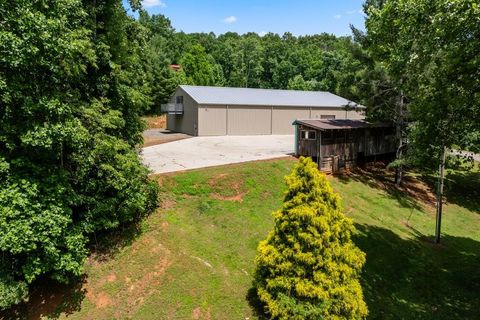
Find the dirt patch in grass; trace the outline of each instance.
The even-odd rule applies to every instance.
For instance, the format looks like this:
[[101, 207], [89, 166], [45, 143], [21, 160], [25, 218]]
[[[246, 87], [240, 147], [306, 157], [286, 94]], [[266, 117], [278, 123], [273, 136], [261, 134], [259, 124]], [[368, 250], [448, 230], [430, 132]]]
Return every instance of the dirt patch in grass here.
[[162, 199], [160, 206], [162, 210], [168, 210], [174, 208], [176, 204], [176, 201], [170, 198], [164, 198], [166, 199]]
[[210, 197], [217, 200], [228, 201], [234, 201], [239, 202], [243, 201], [243, 197], [249, 192], [244, 189], [246, 189], [245, 184], [243, 178], [236, 175], [225, 174], [220, 174], [210, 179], [208, 183], [214, 191], [211, 193]]
[[196, 307], [192, 312], [192, 319], [195, 320], [210, 320], [211, 318], [211, 312], [209, 307], [205, 312], [203, 312], [201, 307]]
[[107, 278], [107, 282], [115, 282], [117, 278], [115, 274], [114, 273], [110, 274]]
[[155, 266], [152, 271], [146, 273], [139, 279], [135, 281], [129, 286], [128, 291], [128, 304], [130, 307], [139, 305], [143, 302], [145, 298], [153, 293], [153, 290], [146, 290], [149, 288], [153, 288], [159, 285], [162, 281], [162, 277], [167, 269], [172, 263], [166, 258], [161, 258], [159, 262]]
[[166, 115], [162, 115], [158, 116], [149, 116], [143, 117], [143, 120], [147, 123], [147, 127], [151, 129], [165, 129], [166, 127]]
[[212, 198], [217, 200], [228, 201], [232, 201], [239, 202], [243, 201], [243, 197], [247, 194], [245, 191], [244, 193], [240, 193], [234, 196], [223, 196], [215, 193], [211, 195]]
[[96, 294], [91, 291], [87, 290], [86, 296], [96, 307], [98, 309], [102, 309], [112, 305], [113, 303], [112, 299], [111, 298], [108, 294], [104, 292], [100, 292]]

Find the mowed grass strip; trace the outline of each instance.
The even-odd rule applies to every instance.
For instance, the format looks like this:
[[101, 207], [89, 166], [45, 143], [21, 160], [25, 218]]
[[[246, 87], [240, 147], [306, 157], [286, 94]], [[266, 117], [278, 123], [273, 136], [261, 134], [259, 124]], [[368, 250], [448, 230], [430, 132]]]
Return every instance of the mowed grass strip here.
[[[123, 242], [109, 250], [92, 255], [87, 264], [86, 271], [87, 275], [81, 298], [76, 295], [76, 303], [65, 301], [41, 315], [68, 315], [68, 319], [254, 319], [259, 316], [249, 302], [249, 291], [252, 286], [253, 263], [258, 242], [266, 237], [273, 225], [272, 212], [280, 207], [284, 190], [283, 177], [288, 174], [295, 163], [291, 158], [273, 161], [257, 162], [198, 170], [172, 175], [156, 176], [162, 188], [162, 207], [142, 222], [140, 228], [123, 238]], [[450, 172], [447, 188], [449, 203], [445, 203], [442, 244], [438, 246], [431, 244], [435, 223], [435, 209], [431, 206], [432, 196], [427, 187], [411, 177], [406, 190], [392, 189], [390, 179], [366, 172], [329, 178], [335, 190], [341, 194], [345, 213], [354, 220], [357, 230], [354, 240], [368, 255], [362, 278], [362, 284], [371, 319], [479, 319], [480, 281], [478, 270], [480, 263], [480, 200], [475, 195], [480, 185], [480, 174], [478, 170], [468, 173]]]

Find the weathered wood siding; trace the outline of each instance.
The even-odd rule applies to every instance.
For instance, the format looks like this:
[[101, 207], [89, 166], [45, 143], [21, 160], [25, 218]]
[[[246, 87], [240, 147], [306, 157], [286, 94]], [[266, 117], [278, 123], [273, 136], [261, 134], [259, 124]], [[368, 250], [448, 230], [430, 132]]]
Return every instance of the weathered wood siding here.
[[[308, 156], [316, 159], [319, 155], [318, 154], [318, 150], [317, 146], [319, 145], [319, 136], [320, 132], [314, 129], [300, 125], [298, 128], [297, 138], [298, 140], [298, 151], [299, 155], [306, 156]], [[313, 140], [302, 139], [301, 136], [301, 130], [315, 131], [317, 139]]]
[[[396, 148], [393, 128], [370, 128], [348, 129], [343, 130], [339, 129], [322, 131], [313, 129], [307, 126], [299, 125], [297, 138], [298, 148], [298, 155], [311, 157], [317, 161], [321, 170], [328, 172], [334, 172], [340, 169], [347, 168], [353, 168], [357, 163], [359, 157], [363, 159], [375, 156], [390, 154], [394, 153]], [[302, 139], [300, 133], [303, 130], [316, 131], [316, 140], [310, 140]]]

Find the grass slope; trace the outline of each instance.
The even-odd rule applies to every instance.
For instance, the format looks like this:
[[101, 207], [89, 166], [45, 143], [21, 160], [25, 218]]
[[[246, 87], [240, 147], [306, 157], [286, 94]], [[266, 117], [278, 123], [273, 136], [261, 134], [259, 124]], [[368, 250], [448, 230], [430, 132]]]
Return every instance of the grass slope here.
[[[271, 212], [280, 206], [284, 189], [283, 178], [296, 162], [285, 159], [205, 169], [158, 177], [162, 190], [163, 206], [157, 212], [144, 220], [139, 230], [125, 230], [126, 237], [109, 239], [107, 250], [100, 250], [88, 260], [86, 282], [68, 294], [52, 295], [42, 298], [52, 301], [53, 307], [33, 298], [28, 312], [31, 318], [65, 316], [69, 319], [242, 319], [259, 317], [250, 293], [254, 258], [258, 241], [265, 238], [272, 225]], [[431, 245], [435, 221], [434, 208], [424, 206], [419, 202], [432, 200], [424, 186], [411, 183], [409, 187], [412, 197], [389, 186], [388, 181], [366, 172], [364, 174], [329, 178], [335, 190], [341, 194], [346, 214], [353, 218], [358, 231], [353, 240], [367, 253], [367, 261], [362, 277], [362, 284], [371, 319], [480, 319], [480, 280], [478, 269], [480, 262], [480, 202], [479, 198], [480, 172], [465, 175], [456, 173], [449, 176], [449, 202], [445, 207], [442, 246]]]

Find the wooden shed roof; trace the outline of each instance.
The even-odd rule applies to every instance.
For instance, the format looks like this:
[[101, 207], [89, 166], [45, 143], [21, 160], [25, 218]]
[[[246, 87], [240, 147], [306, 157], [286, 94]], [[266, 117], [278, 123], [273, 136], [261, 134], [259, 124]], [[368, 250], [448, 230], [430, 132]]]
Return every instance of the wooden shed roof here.
[[304, 125], [315, 129], [324, 131], [329, 130], [355, 129], [366, 128], [382, 128], [393, 127], [392, 124], [386, 123], [373, 123], [363, 120], [337, 119], [331, 119], [329, 120], [295, 120], [293, 124], [296, 125]]

